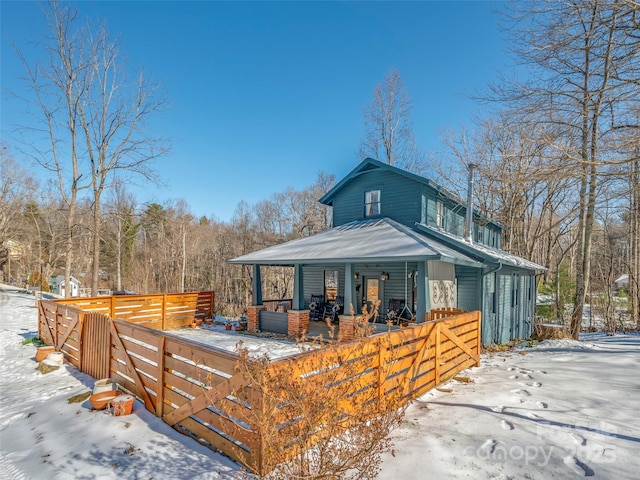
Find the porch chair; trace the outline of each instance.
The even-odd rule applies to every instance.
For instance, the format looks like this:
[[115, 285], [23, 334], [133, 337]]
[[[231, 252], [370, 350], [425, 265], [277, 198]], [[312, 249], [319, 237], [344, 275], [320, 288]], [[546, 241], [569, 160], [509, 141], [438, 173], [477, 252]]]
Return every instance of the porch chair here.
[[324, 311], [324, 295], [320, 294], [321, 295], [316, 295], [312, 294], [309, 305], [309, 309], [310, 311], [309, 316], [310, 320], [318, 321], [323, 319], [322, 315]]
[[389, 300], [388, 307], [386, 315], [386, 320], [390, 321], [394, 324], [398, 324], [400, 321], [405, 309], [405, 304], [404, 300], [400, 299], [393, 299], [393, 298]]
[[343, 313], [344, 305], [344, 296], [337, 296], [334, 303], [325, 305], [322, 319], [330, 318], [332, 323], [338, 323], [338, 316]]

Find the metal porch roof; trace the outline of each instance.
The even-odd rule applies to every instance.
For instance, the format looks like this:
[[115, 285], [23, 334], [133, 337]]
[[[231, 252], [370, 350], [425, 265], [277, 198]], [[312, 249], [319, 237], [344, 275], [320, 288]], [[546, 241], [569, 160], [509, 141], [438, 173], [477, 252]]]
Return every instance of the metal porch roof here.
[[474, 257], [490, 263], [502, 264], [525, 269], [539, 271], [546, 271], [546, 267], [537, 264], [533, 262], [518, 256], [499, 249], [478, 243], [469, 243], [463, 238], [452, 234], [441, 229], [428, 226], [424, 224], [415, 224], [419, 231], [427, 233], [429, 237], [438, 239], [448, 243], [457, 249], [465, 252]]
[[481, 267], [482, 263], [456, 250], [437, 240], [432, 239], [388, 218], [351, 222], [315, 235], [273, 246], [229, 260], [230, 263], [243, 264], [281, 265], [324, 263], [343, 263], [440, 260], [461, 264]]

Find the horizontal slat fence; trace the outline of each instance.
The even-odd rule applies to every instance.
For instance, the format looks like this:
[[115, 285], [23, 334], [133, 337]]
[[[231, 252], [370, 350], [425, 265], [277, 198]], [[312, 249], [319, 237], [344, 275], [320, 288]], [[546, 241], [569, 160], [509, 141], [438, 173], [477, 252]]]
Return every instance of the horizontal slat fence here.
[[215, 292], [211, 291], [199, 292], [144, 295], [124, 295], [120, 296], [87, 298], [79, 297], [50, 301], [51, 303], [73, 307], [86, 312], [95, 312], [105, 314], [112, 318], [126, 321], [132, 323], [138, 323], [148, 327], [161, 330], [166, 329], [177, 328], [188, 325], [196, 318], [213, 317], [215, 312]]
[[[89, 307], [89, 312], [55, 302], [41, 301], [39, 330], [46, 343], [56, 345], [72, 363], [82, 370], [84, 350], [89, 350], [89, 341], [74, 343], [76, 338], [82, 338], [82, 326], [92, 324], [98, 343], [104, 340], [104, 332], [108, 325], [108, 376], [115, 379], [120, 386], [136, 395], [147, 408], [179, 431], [223, 452], [258, 473], [266, 475], [271, 467], [266, 451], [275, 448], [292, 458], [309, 444], [300, 433], [309, 431], [309, 425], [286, 390], [277, 390], [277, 379], [289, 379], [296, 387], [296, 396], [311, 397], [322, 391], [331, 391], [339, 401], [335, 410], [326, 412], [324, 419], [342, 416], [341, 428], [348, 428], [353, 419], [379, 415], [389, 398], [395, 395], [403, 403], [419, 396], [470, 366], [479, 365], [481, 312], [439, 312], [433, 315], [441, 318], [377, 335], [310, 351], [271, 362], [266, 367], [262, 384], [247, 377], [239, 367], [239, 355], [175, 336], [152, 327], [162, 322], [146, 321], [145, 313], [154, 308], [154, 303], [131, 298], [129, 302], [117, 303], [121, 312], [137, 312], [123, 316], [131, 320], [111, 319], [101, 313], [105, 306], [89, 300], [75, 307]], [[162, 310], [171, 312], [177, 323], [203, 307], [172, 294], [163, 296]], [[337, 433], [329, 428], [330, 422], [321, 421], [312, 428], [315, 441]], [[276, 435], [271, 431], [269, 445], [264, 444], [264, 416], [278, 424]], [[105, 346], [92, 346], [94, 352], [104, 352]], [[94, 358], [85, 367], [95, 364]], [[212, 295], [206, 302], [214, 303]]]
[[[416, 398], [467, 368], [480, 363], [480, 312], [468, 312], [435, 320], [332, 347], [327, 354], [324, 348], [277, 360], [271, 364], [271, 378], [288, 375], [304, 378], [310, 395], [322, 388], [335, 388], [336, 378], [350, 386], [339, 390], [342, 397], [361, 400], [345, 402], [345, 413], [352, 414], [352, 408], [367, 408], [362, 402], [370, 401], [374, 405], [384, 405], [386, 398], [396, 393], [406, 401]], [[291, 459], [296, 453], [296, 435], [287, 435], [287, 431], [283, 430], [280, 437], [281, 447], [290, 449]], [[288, 431], [295, 432], [295, 422], [304, 423], [304, 418], [289, 412], [280, 419], [286, 423]], [[374, 408], [368, 413], [371, 417], [377, 414], [378, 410]], [[283, 400], [283, 408], [290, 408], [290, 404]], [[374, 398], [370, 393], [373, 389], [378, 393]], [[334, 360], [329, 359], [327, 355], [333, 356]], [[345, 370], [344, 374], [339, 373], [341, 369]]]

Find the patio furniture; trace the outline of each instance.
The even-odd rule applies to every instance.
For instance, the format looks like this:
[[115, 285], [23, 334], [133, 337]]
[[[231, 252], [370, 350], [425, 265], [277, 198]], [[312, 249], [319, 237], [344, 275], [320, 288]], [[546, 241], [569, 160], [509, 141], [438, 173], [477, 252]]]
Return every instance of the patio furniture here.
[[322, 319], [330, 318], [332, 323], [338, 323], [338, 319], [339, 315], [343, 313], [344, 305], [344, 296], [337, 296], [334, 303], [325, 305], [323, 313]]
[[316, 295], [312, 294], [311, 297], [309, 307], [310, 312], [309, 315], [310, 320], [319, 321], [324, 319], [322, 315], [324, 311], [324, 295]]

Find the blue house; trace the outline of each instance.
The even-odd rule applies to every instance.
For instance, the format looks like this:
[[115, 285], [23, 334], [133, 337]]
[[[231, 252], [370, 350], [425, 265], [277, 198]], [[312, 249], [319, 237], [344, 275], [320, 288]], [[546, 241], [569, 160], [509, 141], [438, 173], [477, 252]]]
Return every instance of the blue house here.
[[[253, 306], [249, 311], [254, 317], [253, 328], [280, 331], [291, 334], [302, 333], [309, 318], [316, 314], [319, 304], [334, 305], [333, 312], [343, 306], [343, 313], [361, 313], [363, 305], [378, 302], [381, 319], [424, 321], [426, 313], [434, 309], [449, 308], [482, 311], [482, 344], [505, 343], [512, 339], [528, 337], [532, 334], [536, 295], [536, 275], [544, 271], [544, 267], [501, 250], [503, 226], [473, 210], [473, 232], [464, 239], [466, 207], [455, 195], [430, 180], [372, 159], [365, 159], [318, 201], [333, 208], [333, 228], [315, 235], [274, 246], [233, 259], [232, 263], [253, 265]], [[267, 311], [263, 308], [260, 274], [261, 265], [294, 266], [294, 296], [288, 311]]]

